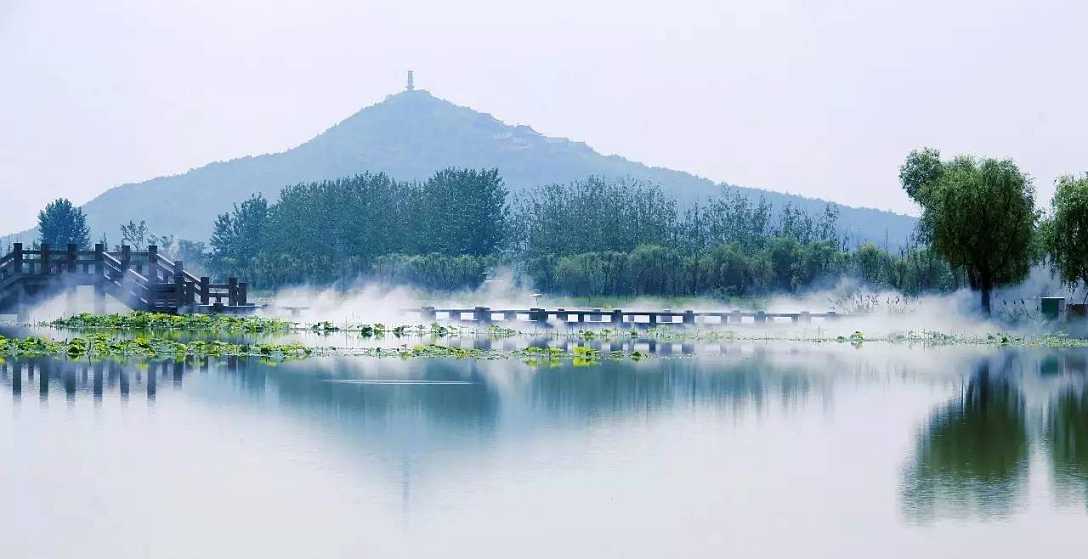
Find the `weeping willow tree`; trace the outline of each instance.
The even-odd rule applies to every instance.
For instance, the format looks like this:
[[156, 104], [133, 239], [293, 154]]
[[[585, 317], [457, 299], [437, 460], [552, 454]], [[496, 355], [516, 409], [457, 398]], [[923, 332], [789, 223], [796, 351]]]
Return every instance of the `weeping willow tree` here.
[[[1078, 178], [1067, 176], [1058, 179], [1056, 193], [1052, 201], [1052, 217], [1046, 225], [1046, 244], [1062, 280], [1074, 290], [1081, 283], [1088, 285], [1088, 175]], [[1085, 288], [1085, 301], [1088, 302], [1088, 288]]]
[[942, 161], [937, 150], [928, 148], [911, 152], [900, 171], [900, 181], [907, 194], [922, 207], [922, 216], [919, 227], [924, 240], [953, 267], [962, 267], [966, 272], [970, 285], [981, 293], [981, 307], [988, 316], [991, 311], [991, 294], [996, 287], [1021, 281], [1028, 275], [1033, 253], [1033, 236], [1038, 215], [1034, 203], [1034, 189], [1031, 181], [1011, 160], [981, 159], [963, 155], [950, 161]]

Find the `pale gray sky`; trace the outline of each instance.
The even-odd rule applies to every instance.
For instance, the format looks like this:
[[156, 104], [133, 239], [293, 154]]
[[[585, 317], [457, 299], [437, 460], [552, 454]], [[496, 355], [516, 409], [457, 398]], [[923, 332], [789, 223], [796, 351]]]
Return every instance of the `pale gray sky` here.
[[180, 172], [211, 161], [281, 150], [303, 142], [339, 120], [401, 88], [408, 69], [415, 69], [418, 87], [512, 123], [530, 124], [540, 132], [585, 141], [599, 150], [734, 183], [822, 197], [845, 203], [915, 213], [896, 183], [897, 167], [911, 148], [931, 144], [950, 154], [963, 152], [1011, 157], [1036, 178], [1041, 203], [1048, 204], [1056, 175], [1088, 170], [1088, 77], [1084, 36], [1088, 2], [1068, 0], [667, 1], [446, 1], [94, 0], [0, 0], [0, 233], [32, 225], [39, 207], [63, 195], [81, 203], [117, 184]]

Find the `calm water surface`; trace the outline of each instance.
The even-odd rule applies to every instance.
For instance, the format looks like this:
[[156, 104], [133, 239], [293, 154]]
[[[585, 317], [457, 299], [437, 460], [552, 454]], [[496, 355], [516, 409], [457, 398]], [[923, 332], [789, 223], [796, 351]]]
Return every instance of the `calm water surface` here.
[[697, 349], [693, 355], [582, 367], [532, 368], [515, 361], [407, 361], [360, 358], [323, 358], [276, 366], [242, 361], [167, 363], [122, 367], [42, 360], [0, 365], [0, 483], [7, 505], [0, 509], [0, 557], [583, 557], [1019, 557], [1047, 553], [1078, 557], [1088, 550], [1088, 353], [869, 345], [759, 344]]

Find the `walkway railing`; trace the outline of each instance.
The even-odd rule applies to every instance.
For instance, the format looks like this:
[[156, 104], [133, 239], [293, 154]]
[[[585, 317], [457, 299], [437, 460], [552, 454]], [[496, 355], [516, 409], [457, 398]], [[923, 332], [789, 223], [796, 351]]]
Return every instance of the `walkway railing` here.
[[114, 252], [107, 251], [102, 243], [96, 244], [92, 251], [80, 250], [73, 243], [60, 252], [47, 245], [28, 250], [20, 243], [14, 243], [11, 252], [0, 258], [0, 306], [21, 306], [27, 299], [82, 285], [94, 285], [97, 303], [103, 303], [105, 294], [111, 294], [134, 309], [177, 313], [207, 311], [243, 311], [256, 308], [248, 302], [248, 284], [231, 277], [226, 283], [212, 283], [207, 276], [197, 277], [186, 271], [181, 260], [170, 260], [159, 253], [157, 246], [151, 245], [144, 251], [135, 251], [125, 244]]

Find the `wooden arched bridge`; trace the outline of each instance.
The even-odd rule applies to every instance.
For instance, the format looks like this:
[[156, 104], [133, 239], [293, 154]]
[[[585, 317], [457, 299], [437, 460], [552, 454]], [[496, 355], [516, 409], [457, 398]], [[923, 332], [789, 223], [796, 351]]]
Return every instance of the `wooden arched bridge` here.
[[128, 246], [122, 246], [116, 251], [107, 251], [103, 244], [96, 244], [92, 250], [80, 250], [74, 243], [59, 251], [45, 244], [35, 249], [25, 249], [21, 243], [14, 243], [10, 252], [0, 258], [0, 312], [21, 312], [29, 305], [46, 297], [84, 286], [93, 286], [96, 312], [104, 311], [106, 297], [111, 296], [135, 310], [175, 313], [210, 312], [248, 312], [257, 308], [247, 301], [247, 284], [231, 277], [226, 284], [212, 284], [208, 277], [197, 277], [185, 271], [183, 262], [171, 260], [160, 254], [154, 244], [143, 251], [134, 251]]

